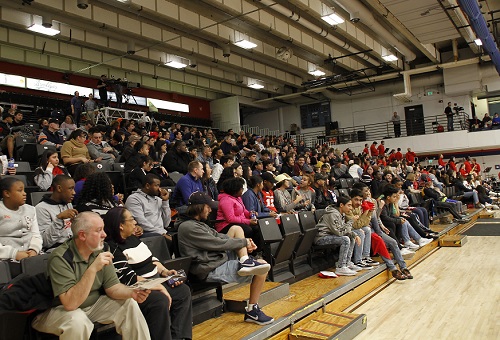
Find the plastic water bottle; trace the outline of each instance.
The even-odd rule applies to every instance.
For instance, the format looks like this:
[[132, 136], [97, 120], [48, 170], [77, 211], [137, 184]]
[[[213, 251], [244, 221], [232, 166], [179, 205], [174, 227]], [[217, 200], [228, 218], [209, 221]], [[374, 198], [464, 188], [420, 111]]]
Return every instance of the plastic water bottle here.
[[250, 219], [252, 219], [252, 220], [257, 218], [255, 211], [251, 211], [250, 214]]
[[12, 175], [15, 174], [15, 162], [14, 158], [12, 158], [8, 160], [7, 169], [8, 173]]

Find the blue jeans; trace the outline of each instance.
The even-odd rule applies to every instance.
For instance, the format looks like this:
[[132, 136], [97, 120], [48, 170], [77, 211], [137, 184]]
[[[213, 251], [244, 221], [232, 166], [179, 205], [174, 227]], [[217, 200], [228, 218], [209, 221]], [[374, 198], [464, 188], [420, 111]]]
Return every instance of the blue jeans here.
[[339, 258], [338, 262], [336, 263], [336, 267], [339, 268], [346, 267], [352, 256], [355, 240], [351, 240], [349, 236], [344, 236], [328, 235], [322, 237], [316, 241], [316, 245], [340, 245]]
[[361, 241], [361, 245], [359, 247], [354, 241], [354, 247], [352, 259], [355, 264], [360, 262], [362, 259], [370, 256], [371, 244], [371, 227], [366, 226], [359, 229], [352, 230], [360, 237]]
[[473, 199], [474, 204], [478, 204], [479, 202], [479, 200], [478, 195], [476, 190], [475, 190], [468, 192], [464, 192], [463, 196], [464, 198], [468, 198], [472, 197]]
[[228, 260], [224, 263], [210, 272], [209, 273], [206, 279], [207, 282], [213, 282], [234, 283], [232, 282], [240, 283], [251, 282], [253, 276], [242, 276], [238, 275], [239, 266], [240, 262], [237, 258], [236, 254], [232, 251], [226, 251], [228, 256]]
[[408, 221], [405, 221], [401, 226], [401, 228], [403, 240], [405, 243], [409, 241], [410, 241], [410, 237], [416, 241], [418, 242], [421, 238], [421, 237], [415, 230]]
[[447, 116], [447, 129], [448, 131], [452, 131], [454, 130], [453, 125], [453, 115], [449, 115], [451, 116]]

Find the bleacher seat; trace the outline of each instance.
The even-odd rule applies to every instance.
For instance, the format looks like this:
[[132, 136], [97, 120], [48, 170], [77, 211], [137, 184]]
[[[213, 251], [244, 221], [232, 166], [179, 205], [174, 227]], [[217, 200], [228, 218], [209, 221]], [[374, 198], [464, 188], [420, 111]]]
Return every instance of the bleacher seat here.
[[92, 166], [96, 169], [97, 172], [104, 172], [111, 171], [112, 169], [112, 164], [108, 162], [97, 162], [99, 163], [91, 162]]
[[31, 201], [30, 203], [32, 206], [36, 206], [42, 199], [44, 195], [52, 193], [49, 191], [40, 191], [38, 192], [31, 192], [30, 197], [31, 197]]
[[30, 165], [29, 162], [21, 161], [19, 161], [14, 163], [14, 167], [16, 168], [16, 173], [21, 172], [31, 172], [32, 170]]
[[314, 213], [316, 221], [316, 222], [319, 221], [320, 218], [324, 215], [325, 211], [325, 209], [316, 209]]
[[145, 243], [148, 247], [154, 256], [168, 269], [173, 269], [177, 270], [182, 269], [187, 273], [189, 273], [189, 270], [192, 259], [189, 257], [177, 257], [174, 259], [172, 259], [165, 237], [161, 236], [150, 237], [142, 238], [141, 241]]
[[170, 174], [169, 172], [169, 176], [176, 184], [184, 175], [178, 172], [171, 172]]
[[0, 261], [0, 288], [4, 286], [6, 284], [11, 280], [10, 270], [7, 261]]
[[354, 183], [354, 179], [352, 178], [347, 178], [346, 180], [347, 184], [347, 188], [350, 189], [351, 189]]
[[342, 195], [347, 196], [349, 196], [349, 190], [345, 188], [341, 188], [343, 189], [339, 189], [339, 193]]
[[114, 192], [115, 194], [120, 193], [125, 195], [126, 187], [124, 173], [120, 171], [105, 171], [114, 187]]
[[[275, 219], [271, 217], [269, 218], [259, 219], [259, 227], [264, 245], [264, 259], [271, 265], [271, 269], [269, 272], [269, 280], [283, 282], [287, 281], [294, 280], [294, 276], [290, 269], [290, 262], [297, 243], [300, 237], [300, 232], [286, 232], [282, 233]], [[294, 215], [283, 215], [281, 218], [283, 224], [283, 219], [290, 218], [296, 219]]]
[[21, 265], [21, 269], [22, 273], [30, 275], [34, 275], [45, 272], [48, 263], [48, 259], [50, 254], [43, 254], [39, 255], [25, 258], [20, 261]]
[[[35, 172], [33, 171], [25, 171], [27, 172], [21, 171], [16, 171], [16, 175], [24, 175], [26, 178], [28, 186], [36, 186], [35, 179], [34, 181], [35, 176]], [[33, 190], [33, 191], [37, 191], [38, 190]], [[39, 190], [41, 189], [37, 189]]]
[[340, 188], [342, 189], [346, 189], [350, 186], [348, 186], [348, 182], [346, 178], [341, 178], [337, 180], [340, 182]]
[[125, 163], [113, 163], [112, 169], [113, 171], [117, 171], [124, 172], [124, 169]]

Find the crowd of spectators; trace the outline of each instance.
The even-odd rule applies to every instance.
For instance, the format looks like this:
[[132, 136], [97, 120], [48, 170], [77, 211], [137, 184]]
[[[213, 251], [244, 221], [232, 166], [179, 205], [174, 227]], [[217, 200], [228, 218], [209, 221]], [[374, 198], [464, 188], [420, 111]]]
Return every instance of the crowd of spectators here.
[[[51, 190], [35, 208], [25, 204], [26, 196], [22, 182], [7, 176], [0, 182], [2, 218], [0, 255], [2, 260], [16, 260], [51, 251], [60, 255], [59, 247], [93, 250], [86, 255], [100, 259], [99, 269], [114, 263], [119, 280], [109, 280], [106, 292], [119, 282], [127, 284], [170, 271], [153, 261], [139, 238], [162, 235], [170, 245], [173, 232], [179, 230], [179, 247], [181, 255], [194, 256], [194, 273], [198, 279], [231, 282], [251, 282], [251, 297], [244, 321], [266, 324], [274, 321], [258, 308], [258, 297], [270, 265], [251, 256], [262, 250], [258, 219], [265, 217], [280, 219], [282, 214], [293, 214], [302, 210], [326, 209], [319, 222], [315, 245], [340, 245], [336, 275], [355, 275], [358, 271], [371, 269], [379, 264], [370, 257], [379, 253], [395, 278], [401, 280], [413, 278], [403, 260], [438, 236], [431, 228], [431, 222], [440, 210], [448, 211], [460, 223], [467, 221], [467, 203], [479, 208], [492, 205], [493, 189], [480, 178], [481, 169], [476, 160], [468, 157], [458, 164], [452, 156], [446, 163], [442, 154], [436, 166], [420, 166], [417, 155], [408, 147], [404, 155], [400, 148], [389, 150], [384, 142], [368, 144], [358, 155], [348, 149], [342, 151], [322, 144], [310, 147], [283, 136], [261, 136], [229, 130], [218, 141], [215, 131], [158, 122], [118, 120], [109, 125], [95, 125], [88, 121], [77, 129], [69, 117], [62, 128], [56, 118], [45, 121], [38, 136], [38, 143], [55, 146], [43, 154], [34, 178], [40, 190]], [[115, 163], [123, 163], [128, 192], [115, 193], [110, 177], [95, 168], [110, 168]], [[192, 312], [183, 307], [171, 308], [172, 334], [181, 333], [184, 339], [191, 334], [174, 313], [182, 311], [183, 318]], [[114, 257], [98, 246], [92, 247], [91, 237], [108, 240], [116, 253]], [[410, 206], [411, 193], [433, 201], [428, 209]], [[93, 236], [92, 229], [84, 219], [74, 226], [80, 215], [90, 220], [105, 220]], [[159, 291], [173, 304], [177, 300], [171, 292], [178, 287], [158, 287]], [[175, 291], [180, 304], [188, 303], [187, 292]], [[447, 197], [443, 190], [450, 186], [456, 187], [456, 197]], [[71, 284], [64, 289], [59, 282], [58, 293], [71, 292]], [[11, 157], [9, 143], [2, 143], [2, 147]], [[15, 118], [2, 116], [5, 125]], [[349, 196], [339, 193], [339, 189], [348, 189]], [[132, 296], [138, 302], [149, 297]], [[349, 180], [349, 188], [343, 186], [343, 180]]]

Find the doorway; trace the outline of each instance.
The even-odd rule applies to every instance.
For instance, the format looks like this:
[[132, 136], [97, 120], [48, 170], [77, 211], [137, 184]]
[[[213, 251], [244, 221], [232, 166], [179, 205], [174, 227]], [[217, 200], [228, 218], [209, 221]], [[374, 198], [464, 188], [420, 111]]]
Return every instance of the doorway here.
[[425, 127], [424, 118], [423, 105], [416, 105], [412, 106], [405, 107], [405, 116], [406, 128], [407, 136], [421, 135], [425, 134]]

